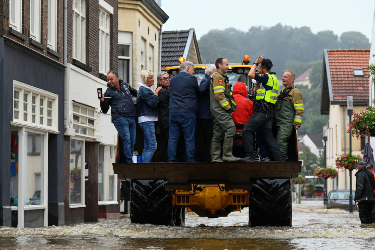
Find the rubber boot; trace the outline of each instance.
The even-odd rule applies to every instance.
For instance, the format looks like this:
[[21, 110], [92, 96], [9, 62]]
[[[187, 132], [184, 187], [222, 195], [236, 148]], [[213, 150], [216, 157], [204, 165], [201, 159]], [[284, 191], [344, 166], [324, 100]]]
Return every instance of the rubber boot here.
[[211, 144], [211, 161], [214, 162], [223, 162], [223, 160], [221, 158], [221, 143], [213, 142]]
[[223, 144], [223, 161], [232, 162], [240, 161], [243, 159], [235, 157], [232, 155], [233, 143], [233, 138], [225, 138]]

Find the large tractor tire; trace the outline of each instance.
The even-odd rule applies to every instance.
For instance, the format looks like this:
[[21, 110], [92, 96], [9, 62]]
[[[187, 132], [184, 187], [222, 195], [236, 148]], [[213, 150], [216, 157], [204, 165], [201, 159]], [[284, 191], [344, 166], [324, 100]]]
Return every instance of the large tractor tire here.
[[164, 186], [167, 182], [163, 180], [133, 180], [131, 183], [131, 193], [130, 216], [132, 223], [161, 225], [184, 225], [185, 221], [185, 213], [184, 207], [172, 207], [172, 196], [170, 192], [165, 191]]
[[250, 200], [249, 215], [249, 227], [262, 226], [292, 226], [292, 207], [291, 184], [289, 179], [261, 179], [253, 182]]

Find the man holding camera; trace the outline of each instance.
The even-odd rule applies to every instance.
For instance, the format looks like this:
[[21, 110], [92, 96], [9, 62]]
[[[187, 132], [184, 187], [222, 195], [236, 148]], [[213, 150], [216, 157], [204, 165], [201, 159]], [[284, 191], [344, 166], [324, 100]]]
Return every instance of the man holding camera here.
[[[272, 120], [274, 116], [274, 107], [277, 100], [279, 88], [279, 83], [277, 77], [272, 73], [270, 71], [273, 65], [271, 60], [263, 56], [259, 56], [248, 74], [251, 79], [254, 79], [258, 82], [255, 88], [256, 94], [256, 100], [254, 103], [254, 113], [246, 123], [243, 129], [243, 135], [245, 151], [245, 157], [242, 161], [249, 162], [255, 162], [254, 145], [254, 133], [258, 128], [262, 129], [264, 141], [265, 141], [272, 156], [274, 161], [284, 161], [281, 151], [279, 149], [272, 132]], [[256, 69], [259, 65], [259, 70], [256, 74]]]
[[125, 156], [125, 163], [133, 163], [132, 159], [134, 148], [135, 141], [136, 137], [136, 124], [135, 119], [136, 113], [136, 109], [131, 96], [137, 96], [137, 90], [133, 88], [127, 83], [119, 79], [118, 74], [113, 71], [109, 71], [107, 74], [108, 87], [104, 95], [99, 98], [100, 102], [101, 109], [103, 113], [107, 113], [109, 109], [109, 106], [111, 106], [111, 114], [112, 122], [115, 126], [118, 132], [122, 142], [123, 151]]

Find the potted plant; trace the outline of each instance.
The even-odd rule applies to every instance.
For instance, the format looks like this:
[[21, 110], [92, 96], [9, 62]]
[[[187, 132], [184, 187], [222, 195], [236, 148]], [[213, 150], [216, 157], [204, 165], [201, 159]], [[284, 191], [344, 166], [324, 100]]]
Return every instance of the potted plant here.
[[337, 169], [342, 168], [350, 170], [350, 171], [354, 169], [356, 164], [360, 161], [364, 160], [363, 159], [360, 155], [354, 155], [350, 153], [348, 154], [344, 154], [337, 157], [336, 162], [336, 167]]
[[315, 192], [315, 187], [313, 183], [307, 183], [304, 188], [304, 191], [306, 196], [312, 198], [310, 197], [314, 196]]
[[305, 176], [299, 175], [298, 178], [296, 178], [292, 179], [292, 185], [299, 184], [305, 184], [306, 182], [305, 178], [303, 177]]
[[319, 177], [317, 178], [322, 178], [326, 179], [330, 178], [334, 178], [338, 177], [338, 173], [336, 169], [332, 168], [323, 168], [318, 166], [314, 171], [314, 176]]
[[349, 128], [347, 132], [351, 134], [352, 136], [356, 136], [357, 138], [361, 137], [365, 137], [366, 135], [371, 136], [375, 136], [375, 107], [373, 106], [368, 106], [366, 109], [358, 113], [357, 114], [354, 110], [353, 113], [353, 118], [349, 125], [350, 128]]

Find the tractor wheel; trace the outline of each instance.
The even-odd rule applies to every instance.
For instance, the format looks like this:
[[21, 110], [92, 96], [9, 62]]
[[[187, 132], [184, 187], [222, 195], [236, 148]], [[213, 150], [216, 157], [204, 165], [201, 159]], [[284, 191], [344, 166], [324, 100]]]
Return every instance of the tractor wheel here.
[[249, 227], [262, 226], [292, 226], [292, 209], [291, 186], [290, 179], [261, 179], [253, 182], [250, 200], [251, 200], [249, 208]]
[[165, 191], [164, 186], [167, 182], [163, 180], [133, 180], [131, 183], [131, 194], [130, 217], [132, 223], [146, 224], [163, 225], [173, 225], [173, 216], [172, 197], [170, 192]]

